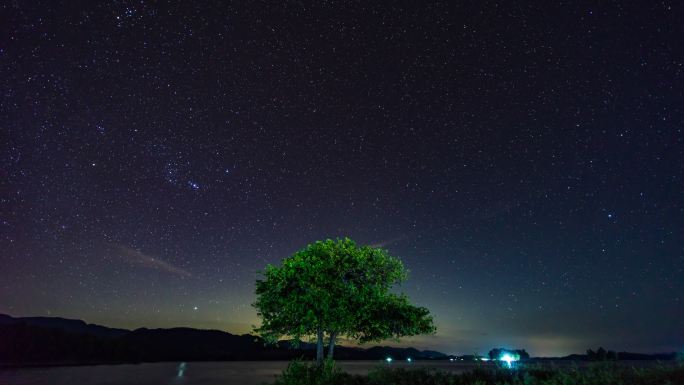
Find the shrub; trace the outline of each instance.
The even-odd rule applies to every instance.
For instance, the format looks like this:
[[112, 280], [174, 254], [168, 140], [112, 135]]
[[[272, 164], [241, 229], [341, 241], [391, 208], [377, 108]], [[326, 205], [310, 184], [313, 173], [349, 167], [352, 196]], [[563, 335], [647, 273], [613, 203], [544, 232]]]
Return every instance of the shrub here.
[[359, 382], [360, 378], [351, 375], [341, 371], [335, 364], [334, 360], [326, 359], [320, 365], [313, 362], [307, 362], [300, 360], [295, 360], [289, 363], [281, 376], [277, 377], [274, 385], [332, 385], [361, 384], [364, 382]]

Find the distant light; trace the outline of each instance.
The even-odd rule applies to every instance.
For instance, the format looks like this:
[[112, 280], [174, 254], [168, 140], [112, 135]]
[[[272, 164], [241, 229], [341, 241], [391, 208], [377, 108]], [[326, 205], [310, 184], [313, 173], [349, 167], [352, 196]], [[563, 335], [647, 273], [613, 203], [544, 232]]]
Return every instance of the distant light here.
[[517, 358], [508, 353], [504, 353], [500, 358], [500, 360], [506, 362], [508, 367], [508, 368], [512, 368], [512, 362], [517, 361]]
[[409, 356], [407, 359], [407, 363], [408, 361], [409, 363], [413, 361], [412, 360]]
[[453, 363], [454, 359], [455, 358], [450, 358], [450, 362], [451, 360]]
[[483, 361], [489, 361], [490, 359], [485, 357], [481, 357], [480, 360]]
[[393, 359], [390, 357], [388, 357], [385, 359], [387, 363], [391, 363]]

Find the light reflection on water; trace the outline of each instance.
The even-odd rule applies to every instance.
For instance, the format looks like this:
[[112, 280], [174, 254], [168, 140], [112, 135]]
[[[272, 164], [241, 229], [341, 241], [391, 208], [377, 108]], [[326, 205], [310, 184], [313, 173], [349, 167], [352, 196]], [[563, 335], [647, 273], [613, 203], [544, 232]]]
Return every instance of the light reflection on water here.
[[[101, 385], [162, 385], [166, 384], [201, 385], [227, 384], [254, 385], [272, 382], [275, 378], [288, 365], [286, 361], [238, 361], [234, 362], [174, 362], [112, 365], [78, 366], [10, 369], [0, 370], [0, 385], [72, 385], [76, 384]], [[338, 363], [343, 370], [355, 374], [363, 374], [380, 365], [388, 365], [382, 361], [344, 361]], [[449, 366], [460, 371], [471, 370], [473, 365], [458, 365], [448, 362], [427, 362], [415, 361], [410, 364], [412, 368], [424, 366], [444, 368]], [[392, 367], [407, 367], [410, 363], [396, 361], [392, 363]]]
[[183, 377], [186, 368], [186, 364], [185, 362], [181, 362], [178, 366], [177, 373], [177, 377]]

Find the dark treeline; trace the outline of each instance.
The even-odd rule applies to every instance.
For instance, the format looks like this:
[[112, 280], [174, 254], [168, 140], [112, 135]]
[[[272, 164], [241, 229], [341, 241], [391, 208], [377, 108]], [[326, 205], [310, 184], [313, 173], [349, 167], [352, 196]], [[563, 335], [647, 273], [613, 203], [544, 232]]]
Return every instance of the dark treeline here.
[[681, 354], [673, 353], [647, 354], [627, 352], [620, 352], [604, 349], [603, 347], [599, 347], [596, 351], [589, 349], [587, 350], [586, 359], [590, 361], [607, 361], [630, 360], [664, 360], [681, 359]]
[[587, 359], [591, 361], [617, 361], [619, 358], [619, 353], [613, 351], [609, 351], [603, 348], [604, 347], [599, 347], [596, 352], [591, 349], [587, 349]]

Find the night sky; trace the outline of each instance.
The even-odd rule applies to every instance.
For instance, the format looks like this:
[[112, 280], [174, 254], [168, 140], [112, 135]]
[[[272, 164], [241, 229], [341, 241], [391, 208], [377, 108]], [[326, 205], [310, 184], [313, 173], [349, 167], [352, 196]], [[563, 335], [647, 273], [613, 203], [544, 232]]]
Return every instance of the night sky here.
[[14, 1], [0, 5], [0, 312], [18, 316], [60, 316], [123, 328], [187, 326], [247, 333], [258, 320], [253, 307], [256, 272], [316, 240], [348, 236], [361, 243], [384, 246], [411, 270], [410, 278], [400, 289], [435, 315], [437, 335], [403, 340], [403, 344], [453, 353], [483, 353], [496, 346], [527, 349], [533, 356], [580, 353], [591, 347], [648, 352], [683, 350], [684, 346], [684, 4], [675, 1], [603, 2], [599, 5], [474, 1], [379, 6], [368, 1], [264, 2], [192, 2], [159, 4], [149, 1]]

